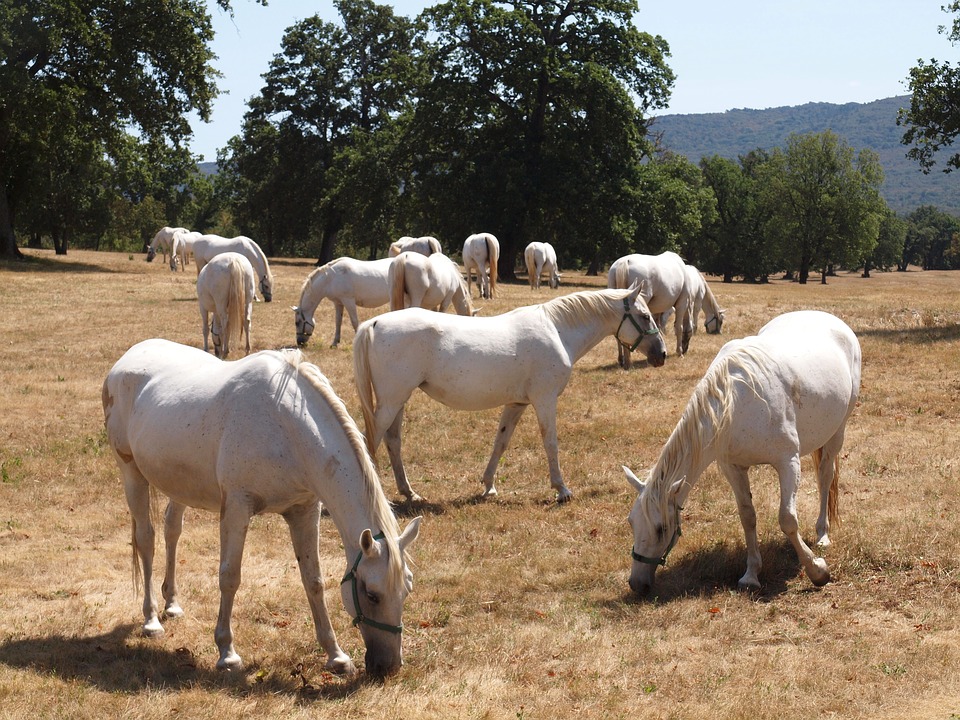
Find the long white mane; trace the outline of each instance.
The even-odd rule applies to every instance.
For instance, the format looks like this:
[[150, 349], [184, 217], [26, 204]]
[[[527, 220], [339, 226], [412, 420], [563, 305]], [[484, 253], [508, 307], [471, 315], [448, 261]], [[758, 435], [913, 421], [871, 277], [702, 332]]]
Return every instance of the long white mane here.
[[593, 291], [583, 291], [566, 295], [560, 296], [542, 304], [542, 309], [555, 325], [577, 325], [603, 314], [610, 312], [616, 301], [620, 301], [629, 294], [629, 289], [605, 289]]

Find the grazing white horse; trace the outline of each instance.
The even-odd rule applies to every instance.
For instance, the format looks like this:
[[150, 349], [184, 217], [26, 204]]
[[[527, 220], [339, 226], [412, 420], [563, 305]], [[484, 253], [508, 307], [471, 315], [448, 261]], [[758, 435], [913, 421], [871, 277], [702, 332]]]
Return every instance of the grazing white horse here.
[[436, 253], [442, 253], [441, 245], [438, 240], [431, 236], [424, 236], [416, 238], [408, 236], [404, 236], [390, 245], [388, 253], [389, 257], [394, 257], [404, 252], [416, 252], [426, 256]]
[[234, 649], [231, 615], [239, 583], [243, 547], [252, 515], [280, 513], [287, 522], [319, 643], [328, 656], [326, 667], [333, 672], [355, 673], [353, 662], [340, 648], [328, 616], [318, 555], [321, 502], [327, 509], [340, 535], [348, 569], [341, 586], [341, 597], [365, 643], [367, 672], [388, 673], [401, 666], [401, 608], [413, 585], [404, 554], [418, 534], [419, 518], [413, 520], [401, 535], [359, 431], [333, 388], [315, 365], [302, 361], [299, 351], [260, 352], [234, 362], [223, 362], [200, 350], [157, 338], [136, 344], [112, 367], [103, 384], [102, 397], [107, 437], [119, 467], [131, 515], [134, 577], [144, 583], [144, 634], [155, 637], [163, 633], [153, 589], [154, 533], [151, 509], [151, 489], [169, 497], [165, 514], [166, 574], [162, 587], [166, 617], [182, 616], [176, 583], [177, 547], [186, 506], [203, 509], [220, 515], [220, 608], [215, 634], [220, 670], [240, 667], [241, 659]]
[[[677, 253], [665, 252], [657, 256], [633, 254], [622, 257], [615, 261], [609, 269], [607, 286], [611, 288], [625, 288], [638, 281], [643, 284], [642, 293], [652, 313], [658, 317], [658, 324], [662, 329], [671, 312], [675, 312], [674, 321], [677, 354], [682, 357], [693, 331], [687, 324], [693, 322], [687, 313], [688, 299], [685, 264]], [[630, 353], [618, 346], [618, 363], [625, 368], [631, 368]]]
[[[202, 328], [204, 352], [209, 351], [208, 336], [212, 331], [215, 355], [224, 359], [228, 356], [231, 342], [245, 336], [245, 352], [250, 353], [250, 333], [252, 310], [255, 293], [255, 273], [248, 259], [239, 253], [227, 252], [214, 257], [206, 264], [198, 275], [196, 285]], [[213, 315], [212, 328], [207, 324], [211, 311]]]
[[411, 500], [420, 500], [407, 481], [401, 458], [401, 429], [404, 405], [417, 387], [433, 398], [457, 410], [481, 410], [503, 406], [491, 457], [483, 475], [484, 497], [496, 495], [493, 475], [526, 406], [534, 405], [550, 470], [550, 481], [560, 503], [573, 497], [565, 484], [559, 466], [556, 415], [558, 398], [569, 381], [575, 363], [606, 336], [614, 335], [621, 341], [645, 352], [652, 365], [663, 365], [665, 349], [661, 335], [636, 286], [628, 290], [600, 290], [575, 293], [492, 317], [462, 317], [416, 309], [388, 313], [360, 324], [353, 345], [355, 378], [365, 423], [367, 442], [372, 454], [383, 439], [386, 443], [399, 492]]
[[644, 484], [624, 466], [629, 481], [639, 494], [629, 515], [634, 537], [633, 562], [629, 583], [634, 591], [645, 596], [653, 587], [655, 571], [680, 536], [680, 511], [699, 476], [715, 460], [734, 491], [744, 532], [747, 551], [747, 570], [739, 581], [740, 588], [758, 588], [761, 563], [748, 471], [752, 465], [769, 464], [778, 472], [780, 487], [779, 525], [797, 552], [798, 558], [812, 582], [821, 586], [830, 580], [826, 561], [815, 556], [800, 536], [796, 505], [800, 476], [800, 456], [812, 453], [817, 471], [820, 511], [816, 526], [818, 545], [828, 546], [830, 522], [836, 522], [840, 458], [846, 424], [858, 400], [861, 374], [861, 349], [853, 331], [835, 316], [819, 311], [799, 311], [777, 316], [752, 337], [726, 343], [696, 387], [683, 414]]
[[498, 276], [498, 262], [500, 254], [500, 247], [498, 239], [490, 233], [477, 233], [469, 236], [464, 243], [462, 257], [466, 276], [468, 293], [470, 292], [471, 270], [476, 270], [478, 290], [481, 298], [492, 299], [495, 293]]
[[426, 256], [413, 252], [404, 252], [394, 258], [388, 273], [390, 310], [418, 307], [444, 312], [452, 305], [459, 315], [476, 315], [478, 311], [473, 307], [469, 291], [457, 265], [441, 252]]
[[[179, 232], [187, 232], [186, 228], [165, 226], [158, 231], [148, 247], [147, 254], [147, 261], [152, 262], [156, 255], [158, 247], [162, 253], [162, 261], [166, 264], [168, 252], [172, 255], [172, 245], [174, 235]], [[176, 270], [175, 260], [171, 256], [171, 269]]]
[[[719, 305], [708, 284], [695, 266], [689, 264], [685, 265], [689, 321], [684, 321], [684, 327], [690, 327], [692, 335], [696, 333], [700, 312], [704, 312], [705, 321], [704, 325], [707, 334], [720, 334], [725, 316], [725, 311]], [[690, 336], [685, 334], [682, 348], [684, 355], [688, 350]]]
[[375, 308], [389, 303], [389, 290], [388, 273], [394, 258], [387, 258], [370, 261], [362, 261], [347, 257], [341, 257], [313, 270], [303, 284], [298, 306], [293, 306], [297, 343], [302, 346], [308, 342], [315, 328], [314, 315], [317, 307], [324, 298], [329, 298], [335, 307], [335, 333], [330, 347], [336, 347], [340, 341], [343, 312], [345, 307], [355, 332], [359, 323], [356, 307]]
[[194, 239], [193, 244], [193, 252], [198, 274], [202, 270], [204, 265], [217, 255], [227, 251], [237, 252], [247, 257], [253, 267], [259, 282], [259, 287], [265, 301], [270, 303], [273, 292], [273, 278], [267, 258], [257, 243], [248, 237], [242, 236], [227, 238], [212, 234], [206, 234]]
[[556, 252], [550, 243], [534, 241], [528, 244], [524, 252], [525, 263], [531, 289], [539, 290], [541, 282], [541, 274], [547, 272], [550, 287], [555, 289], [559, 287], [561, 275], [558, 270]]
[[178, 257], [182, 270], [190, 263], [190, 259], [193, 255], [193, 245], [196, 240], [204, 235], [196, 231], [183, 231], [178, 234], [179, 241], [178, 248]]

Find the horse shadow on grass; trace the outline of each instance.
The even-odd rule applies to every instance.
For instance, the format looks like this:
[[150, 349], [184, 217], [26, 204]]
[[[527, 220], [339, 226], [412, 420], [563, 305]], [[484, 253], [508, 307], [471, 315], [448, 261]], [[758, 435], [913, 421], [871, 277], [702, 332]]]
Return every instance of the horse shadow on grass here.
[[0, 270], [21, 273], [37, 273], [41, 272], [69, 274], [80, 273], [102, 273], [115, 274], [122, 271], [92, 263], [74, 262], [61, 256], [49, 257], [27, 256], [22, 259], [0, 261]]
[[[685, 554], [656, 571], [654, 594], [648, 598], [640, 598], [627, 587], [623, 597], [609, 603], [611, 609], [622, 604], [642, 604], [646, 602], [668, 603], [691, 596], [709, 596], [719, 592], [724, 593], [737, 589], [739, 580], [746, 568], [746, 552], [742, 543], [728, 542], [718, 542], [711, 547]], [[792, 544], [784, 538], [761, 541], [760, 548], [763, 565], [760, 575], [761, 589], [749, 593], [759, 602], [770, 601], [788, 591], [789, 583], [801, 575], [812, 591], [818, 589], [806, 579]]]
[[234, 693], [240, 696], [256, 694], [284, 694], [297, 696], [302, 700], [334, 700], [346, 698], [366, 685], [382, 683], [380, 679], [360, 673], [354, 678], [339, 678], [322, 671], [322, 657], [314, 655], [310, 664], [319, 669], [305, 670], [301, 662], [293, 668], [269, 669], [246, 663], [241, 671], [223, 672], [197, 657], [187, 648], [167, 649], [161, 642], [141, 638], [139, 626], [124, 624], [101, 634], [87, 637], [38, 636], [9, 639], [0, 644], [0, 664], [63, 680], [80, 682], [110, 693], [135, 694], [159, 688], [176, 691], [198, 688]]

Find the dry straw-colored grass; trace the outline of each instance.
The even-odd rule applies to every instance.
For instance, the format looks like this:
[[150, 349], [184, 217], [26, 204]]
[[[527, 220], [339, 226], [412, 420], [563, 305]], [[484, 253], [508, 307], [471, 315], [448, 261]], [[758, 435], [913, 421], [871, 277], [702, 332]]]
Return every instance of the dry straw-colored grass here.
[[[176, 275], [138, 255], [73, 252], [65, 259], [42, 253], [28, 265], [0, 264], [0, 717], [168, 717], [625, 718], [952, 718], [960, 714], [960, 643], [957, 502], [960, 480], [960, 274], [913, 271], [905, 274], [843, 275], [821, 284], [710, 285], [729, 313], [722, 338], [698, 333], [685, 360], [670, 357], [664, 368], [617, 369], [613, 339], [605, 341], [580, 362], [559, 406], [561, 463], [576, 499], [562, 508], [553, 504], [534, 414], [525, 416], [498, 473], [499, 498], [476, 501], [499, 413], [457, 413], [416, 394], [406, 415], [405, 458], [410, 479], [427, 500], [421, 508], [397, 507], [402, 520], [424, 513], [420, 539], [414, 547], [415, 589], [406, 606], [405, 668], [383, 683], [341, 680], [324, 674], [285, 527], [277, 517], [257, 518], [249, 536], [234, 622], [245, 671], [218, 675], [213, 634], [218, 602], [216, 517], [191, 511], [182, 543], [182, 600], [187, 611], [158, 642], [140, 638], [140, 599], [131, 592], [128, 512], [102, 429], [100, 383], [113, 362], [133, 343], [155, 335], [195, 345], [201, 342], [192, 268]], [[821, 590], [811, 587], [776, 524], [778, 489], [770, 469], [753, 471], [765, 567], [762, 592], [754, 597], [734, 590], [746, 559], [731, 491], [713, 468], [705, 474], [684, 510], [684, 536], [659, 576], [660, 597], [654, 602], [635, 602], [626, 585], [631, 540], [625, 518], [633, 497], [618, 468], [625, 463], [641, 471], [653, 462], [697, 381], [724, 340], [753, 333], [778, 312], [816, 307], [837, 313], [857, 331], [865, 353], [861, 403], [848, 428], [840, 509], [844, 519], [827, 553], [834, 580]], [[311, 263], [277, 260], [275, 301], [253, 309], [254, 350], [293, 344], [292, 306]], [[331, 351], [332, 307], [324, 303], [307, 357], [326, 372], [356, 418], [359, 406], [353, 387], [349, 326], [342, 347]], [[331, 613], [344, 647], [361, 663], [364, 650], [340, 603], [337, 583], [344, 569], [337, 531], [325, 520], [322, 531]], [[480, 303], [487, 315], [550, 298], [553, 291], [504, 284], [500, 299]], [[812, 541], [816, 494], [806, 459], [800, 514], [805, 536]], [[568, 274], [562, 292], [597, 286], [602, 280]], [[389, 497], [398, 497], [382, 452], [383, 481]]]

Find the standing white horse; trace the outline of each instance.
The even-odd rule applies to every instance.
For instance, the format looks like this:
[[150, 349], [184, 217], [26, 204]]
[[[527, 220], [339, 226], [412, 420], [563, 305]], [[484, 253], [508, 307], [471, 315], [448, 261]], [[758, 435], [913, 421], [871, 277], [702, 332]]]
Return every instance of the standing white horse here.
[[[721, 309], [708, 284], [695, 266], [689, 264], [685, 265], [689, 321], [684, 323], [685, 328], [689, 326], [692, 334], [696, 333], [700, 313], [703, 309], [705, 320], [704, 327], [708, 334], [720, 334], [725, 316], [725, 310]], [[690, 336], [685, 335], [682, 347], [684, 355], [688, 350]]]
[[456, 264], [441, 252], [426, 256], [413, 252], [404, 252], [394, 258], [388, 273], [388, 278], [391, 310], [416, 307], [445, 312], [451, 304], [459, 315], [476, 315], [467, 286]]
[[798, 558], [812, 582], [821, 586], [830, 580], [826, 561], [815, 556], [800, 536], [796, 502], [800, 480], [801, 456], [813, 453], [818, 479], [820, 511], [816, 526], [818, 545], [828, 546], [830, 522], [836, 522], [840, 459], [846, 423], [858, 400], [861, 374], [861, 349], [853, 331], [835, 316], [819, 311], [799, 311], [777, 316], [752, 337], [726, 343], [696, 387], [681, 418], [644, 483], [624, 466], [629, 481], [639, 494], [629, 515], [634, 537], [633, 562], [629, 585], [642, 596], [651, 591], [657, 566], [662, 565], [680, 535], [680, 511], [698, 478], [714, 459], [733, 489], [744, 531], [747, 551], [747, 570], [739, 581], [740, 588], [758, 588], [761, 563], [748, 471], [752, 465], [769, 464], [778, 472], [780, 486], [779, 526], [797, 551]]
[[498, 239], [490, 233], [477, 233], [469, 236], [464, 243], [462, 256], [466, 277], [468, 294], [470, 291], [471, 271], [475, 270], [477, 274], [477, 284], [481, 298], [492, 299], [496, 290], [498, 275], [498, 262], [500, 254], [500, 247]]
[[240, 579], [242, 552], [251, 517], [268, 512], [282, 514], [288, 526], [320, 646], [326, 651], [328, 670], [353, 674], [355, 665], [339, 646], [327, 612], [318, 554], [321, 503], [326, 507], [340, 534], [348, 570], [341, 585], [341, 596], [366, 645], [366, 670], [385, 674], [401, 666], [401, 608], [412, 587], [412, 575], [405, 562], [405, 551], [418, 535], [419, 517], [401, 534], [360, 433], [343, 404], [317, 367], [302, 360], [299, 351], [260, 352], [235, 362], [223, 362], [197, 349], [154, 338], [135, 345], [116, 363], [103, 382], [102, 397], [107, 437], [119, 467], [131, 515], [134, 577], [139, 582], [142, 562], [144, 634], [155, 637], [163, 633], [153, 592], [154, 532], [151, 509], [151, 489], [170, 497], [165, 513], [166, 573], [162, 586], [166, 617], [182, 616], [176, 585], [176, 552], [186, 506], [220, 514], [220, 608], [215, 634], [220, 670], [240, 667], [241, 659], [234, 649], [231, 615]]
[[556, 415], [558, 398], [568, 383], [575, 363], [606, 336], [613, 335], [633, 349], [641, 348], [655, 367], [664, 363], [665, 349], [661, 335], [636, 286], [628, 290], [600, 290], [575, 293], [492, 317], [462, 317], [413, 309], [384, 314], [360, 324], [353, 346], [355, 378], [365, 423], [367, 442], [372, 454], [383, 439], [386, 443], [399, 492], [411, 500], [420, 499], [407, 481], [401, 458], [401, 429], [404, 406], [415, 389], [420, 388], [431, 397], [457, 410], [481, 410], [503, 406], [491, 457], [483, 475], [484, 497], [495, 495], [494, 474], [525, 407], [534, 405], [550, 470], [550, 481], [560, 503], [573, 497], [563, 480], [559, 465]]
[[[656, 256], [633, 254], [622, 257], [615, 261], [609, 269], [607, 286], [611, 288], [625, 288], [638, 281], [643, 284], [642, 292], [650, 310], [658, 319], [658, 325], [662, 328], [671, 310], [675, 312], [674, 321], [677, 354], [682, 357], [693, 329], [686, 324], [692, 322], [687, 312], [688, 299], [685, 264], [678, 254], [671, 252], [665, 252]], [[630, 353], [618, 346], [618, 362], [625, 368], [631, 368]]]
[[524, 252], [525, 263], [531, 289], [539, 290], [541, 282], [541, 274], [547, 272], [550, 287], [555, 289], [559, 287], [561, 275], [558, 270], [556, 252], [550, 243], [534, 241], [528, 244]]
[[341, 257], [313, 270], [303, 284], [298, 306], [293, 307], [295, 319], [296, 338], [298, 345], [306, 345], [315, 329], [314, 315], [317, 307], [324, 298], [329, 298], [335, 307], [335, 331], [331, 347], [336, 347], [340, 341], [343, 312], [345, 307], [355, 332], [359, 323], [356, 307], [376, 308], [389, 302], [389, 290], [388, 273], [394, 258], [387, 258], [370, 261], [362, 261], [347, 257]]
[[[198, 275], [196, 285], [202, 328], [204, 352], [208, 351], [208, 333], [212, 332], [215, 355], [221, 358], [227, 358], [231, 342], [245, 336], [245, 352], [250, 353], [250, 333], [252, 309], [255, 293], [255, 273], [248, 259], [239, 253], [227, 252], [214, 257], [206, 264]], [[211, 311], [213, 315], [212, 328], [207, 325]]]
[[220, 253], [230, 251], [240, 253], [247, 257], [253, 267], [259, 281], [259, 287], [265, 301], [270, 303], [273, 292], [273, 277], [266, 257], [262, 250], [256, 242], [245, 236], [238, 236], [230, 239], [212, 234], [205, 234], [193, 240], [193, 252], [198, 274], [206, 263]]
[[193, 245], [196, 240], [204, 235], [196, 231], [183, 231], [178, 234], [179, 241], [178, 252], [179, 261], [182, 269], [190, 263], [190, 259], [193, 255]]
[[408, 236], [404, 236], [391, 244], [388, 253], [389, 257], [394, 257], [404, 252], [416, 252], [426, 256], [436, 253], [441, 253], [442, 249], [438, 240], [431, 236], [424, 236], [416, 238]]
[[[147, 251], [147, 261], [152, 262], [156, 255], [158, 247], [162, 253], [162, 262], [167, 263], [167, 254], [172, 252], [171, 250], [174, 234], [178, 232], [187, 232], [186, 228], [165, 226], [158, 231], [149, 245]], [[175, 269], [174, 260], [171, 260], [172, 269]]]

